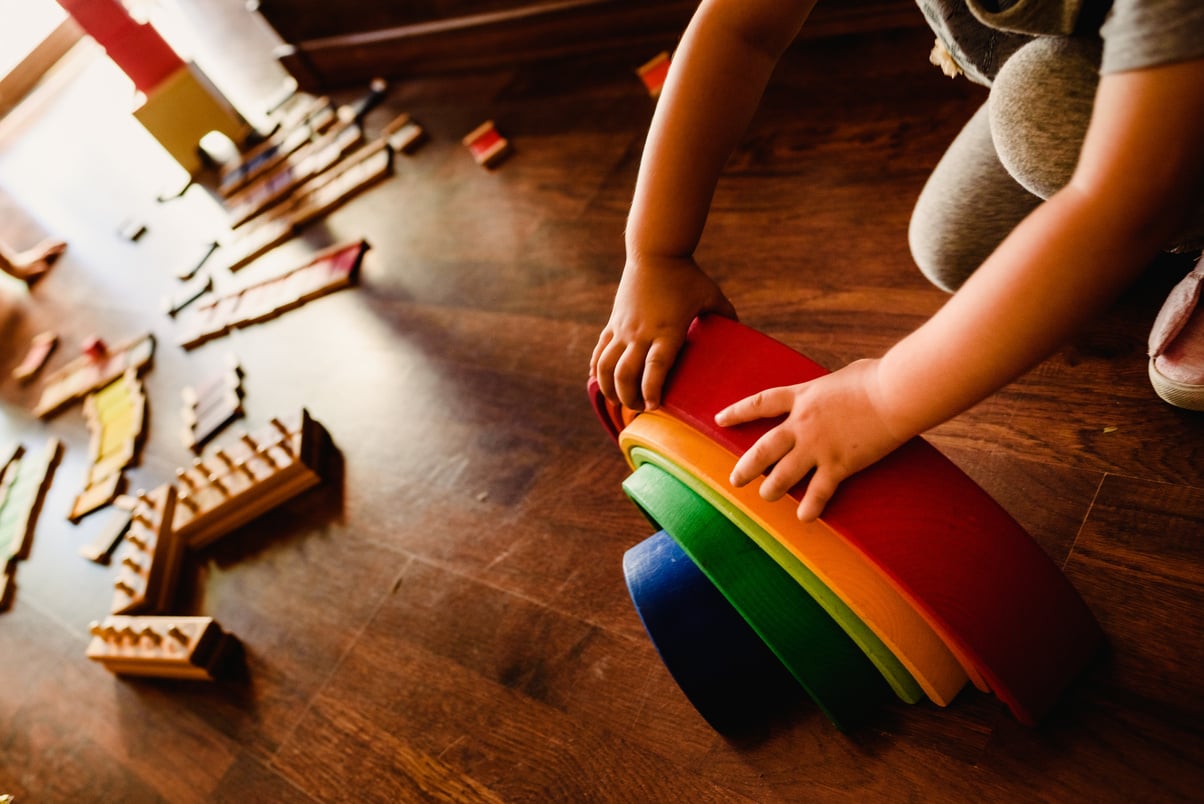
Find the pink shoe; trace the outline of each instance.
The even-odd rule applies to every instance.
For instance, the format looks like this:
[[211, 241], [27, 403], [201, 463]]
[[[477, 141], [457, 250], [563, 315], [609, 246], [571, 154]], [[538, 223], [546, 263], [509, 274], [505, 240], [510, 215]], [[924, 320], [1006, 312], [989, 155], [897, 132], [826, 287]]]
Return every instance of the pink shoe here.
[[1172, 405], [1189, 410], [1204, 411], [1204, 257], [1195, 267], [1171, 292], [1156, 318], [1149, 339], [1149, 377], [1158, 396]]

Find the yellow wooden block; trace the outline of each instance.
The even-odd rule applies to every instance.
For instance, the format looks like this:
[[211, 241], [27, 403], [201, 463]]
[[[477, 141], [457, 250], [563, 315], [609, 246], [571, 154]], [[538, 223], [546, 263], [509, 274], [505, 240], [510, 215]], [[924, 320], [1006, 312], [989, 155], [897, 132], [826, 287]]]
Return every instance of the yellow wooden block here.
[[182, 67], [148, 94], [133, 114], [149, 133], [156, 138], [175, 160], [191, 174], [198, 173], [202, 166], [199, 151], [199, 143], [203, 137], [212, 131], [220, 132], [236, 142], [242, 141], [251, 129], [240, 115], [195, 65], [189, 63]]

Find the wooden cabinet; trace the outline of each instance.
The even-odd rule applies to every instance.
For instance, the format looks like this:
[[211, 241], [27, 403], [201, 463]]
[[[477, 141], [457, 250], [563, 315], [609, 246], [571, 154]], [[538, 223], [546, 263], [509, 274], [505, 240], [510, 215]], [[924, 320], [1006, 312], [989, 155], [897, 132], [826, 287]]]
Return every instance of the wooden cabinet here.
[[[397, 4], [366, 0], [259, 0], [251, 5], [285, 41], [279, 59], [305, 90], [315, 92], [362, 84], [378, 76], [388, 78], [431, 73], [494, 69], [566, 55], [581, 55], [625, 47], [640, 47], [647, 53], [673, 48], [697, 6], [697, 0], [429, 0]], [[925, 24], [913, 0], [841, 0], [820, 4], [806, 30], [819, 35]]]

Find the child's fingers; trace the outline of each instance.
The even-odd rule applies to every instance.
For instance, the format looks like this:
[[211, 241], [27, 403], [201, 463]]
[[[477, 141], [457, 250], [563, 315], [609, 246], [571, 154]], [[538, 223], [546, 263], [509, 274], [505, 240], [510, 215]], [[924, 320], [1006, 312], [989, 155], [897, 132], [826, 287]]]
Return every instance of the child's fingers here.
[[644, 362], [644, 372], [642, 382], [642, 396], [646, 410], [653, 410], [659, 407], [664, 383], [669, 370], [673, 364], [677, 350], [675, 346], [662, 339], [654, 341]]
[[599, 376], [599, 365], [604, 351], [613, 338], [613, 334], [608, 328], [601, 333], [597, 342], [592, 352], [589, 366], [590, 376], [600, 380]]
[[826, 505], [834, 495], [840, 480], [828, 471], [821, 467], [815, 473], [808, 484], [807, 488], [797, 510], [797, 515], [800, 521], [809, 522], [816, 520], [822, 513]]
[[735, 402], [716, 414], [715, 421], [719, 426], [731, 426], [763, 418], [773, 417], [790, 411], [793, 403], [794, 396], [789, 387], [780, 387], [765, 390]]
[[625, 406], [633, 410], [642, 410], [644, 406], [641, 389], [647, 351], [643, 345], [634, 342], [628, 344], [618, 359], [614, 369], [615, 391], [620, 402]]
[[763, 473], [790, 452], [794, 445], [793, 435], [786, 429], [779, 427], [771, 430], [756, 441], [738, 460], [729, 478], [733, 486], [742, 487]]
[[792, 449], [777, 461], [767, 475], [759, 490], [760, 496], [767, 501], [773, 502], [783, 497], [796, 485], [816, 466], [815, 460], [795, 442]]

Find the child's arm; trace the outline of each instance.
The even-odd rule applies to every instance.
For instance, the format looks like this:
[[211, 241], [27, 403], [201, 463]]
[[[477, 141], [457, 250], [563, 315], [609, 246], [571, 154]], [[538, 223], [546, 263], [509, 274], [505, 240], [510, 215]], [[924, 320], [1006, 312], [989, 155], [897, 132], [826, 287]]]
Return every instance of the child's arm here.
[[719, 174], [754, 113], [777, 60], [799, 31], [816, 0], [705, 0], [695, 14], [677, 50], [648, 135], [626, 233], [627, 259], [609, 320], [592, 354], [590, 371], [607, 397], [633, 409], [656, 408], [666, 373], [681, 346], [691, 320], [702, 311], [735, 316], [735, 311], [717, 286], [693, 260]]
[[873, 463], [911, 437], [962, 412], [1027, 371], [1062, 345], [1081, 326], [1115, 300], [1168, 241], [1204, 184], [1204, 59], [1155, 68], [1108, 75], [1101, 79], [1089, 128], [1072, 181], [1025, 219], [939, 312], [877, 360], [861, 361], [810, 383], [767, 391], [734, 404], [716, 417], [723, 426], [788, 413], [788, 419], [757, 442], [739, 461], [730, 479], [739, 486], [772, 467], [760, 493], [768, 499], [778, 499], [814, 468], [815, 473], [799, 506], [800, 519], [815, 519], [843, 479]]

